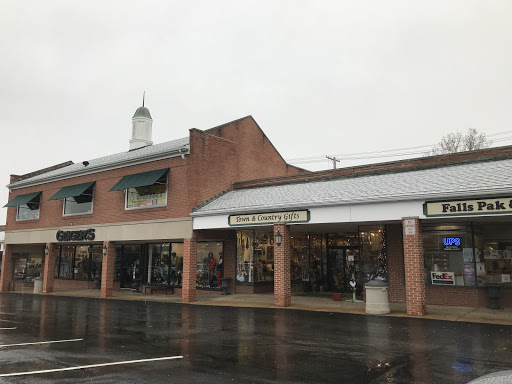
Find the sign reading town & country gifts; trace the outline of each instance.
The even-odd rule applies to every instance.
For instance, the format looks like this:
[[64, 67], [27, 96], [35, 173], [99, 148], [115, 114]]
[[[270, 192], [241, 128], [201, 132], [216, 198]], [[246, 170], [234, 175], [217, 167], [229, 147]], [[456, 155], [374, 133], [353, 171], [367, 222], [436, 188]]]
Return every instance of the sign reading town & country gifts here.
[[257, 225], [263, 225], [283, 223], [293, 223], [310, 222], [310, 214], [309, 210], [303, 210], [301, 211], [271, 212], [269, 213], [259, 213], [240, 215], [229, 215], [228, 222], [230, 226]]
[[480, 199], [445, 201], [425, 202], [423, 208], [425, 216], [440, 216], [463, 215], [477, 215], [500, 214], [512, 214], [512, 196], [504, 197]]

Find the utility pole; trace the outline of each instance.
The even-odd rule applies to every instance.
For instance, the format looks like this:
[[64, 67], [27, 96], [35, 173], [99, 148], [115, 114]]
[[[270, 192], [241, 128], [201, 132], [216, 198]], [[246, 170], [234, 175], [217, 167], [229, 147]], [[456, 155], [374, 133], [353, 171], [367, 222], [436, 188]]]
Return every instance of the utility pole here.
[[327, 156], [325, 157], [333, 162], [333, 169], [336, 169], [336, 163], [341, 161], [337, 158], [333, 156], [331, 157], [332, 156]]

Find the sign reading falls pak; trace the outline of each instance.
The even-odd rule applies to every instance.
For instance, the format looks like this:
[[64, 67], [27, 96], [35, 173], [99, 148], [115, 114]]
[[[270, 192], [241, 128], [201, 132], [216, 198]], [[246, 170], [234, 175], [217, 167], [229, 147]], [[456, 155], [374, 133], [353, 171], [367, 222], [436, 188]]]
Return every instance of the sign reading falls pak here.
[[304, 210], [302, 211], [289, 211], [281, 212], [259, 213], [240, 215], [229, 215], [228, 222], [230, 226], [257, 225], [263, 225], [283, 223], [293, 223], [310, 222], [310, 214], [309, 210]]
[[477, 199], [469, 200], [442, 201], [430, 202], [425, 202], [423, 208], [425, 216], [439, 216], [464, 215], [512, 214], [512, 197], [500, 197], [496, 198]]

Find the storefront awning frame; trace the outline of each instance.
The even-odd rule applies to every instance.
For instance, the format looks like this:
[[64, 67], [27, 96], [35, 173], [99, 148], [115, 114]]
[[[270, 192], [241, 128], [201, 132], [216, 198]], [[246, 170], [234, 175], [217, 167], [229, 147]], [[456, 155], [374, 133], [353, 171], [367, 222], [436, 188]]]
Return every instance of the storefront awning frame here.
[[95, 181], [74, 185], [64, 187], [61, 189], [48, 200], [55, 200], [73, 197], [76, 197], [81, 195], [91, 186], [96, 182]]
[[15, 197], [5, 205], [2, 207], [11, 207], [23, 205], [27, 204], [43, 192], [39, 191], [37, 192], [29, 193], [27, 194], [19, 195]]
[[121, 180], [112, 187], [109, 191], [117, 191], [146, 186], [154, 185], [165, 173], [169, 171], [169, 168], [145, 172], [124, 176]]

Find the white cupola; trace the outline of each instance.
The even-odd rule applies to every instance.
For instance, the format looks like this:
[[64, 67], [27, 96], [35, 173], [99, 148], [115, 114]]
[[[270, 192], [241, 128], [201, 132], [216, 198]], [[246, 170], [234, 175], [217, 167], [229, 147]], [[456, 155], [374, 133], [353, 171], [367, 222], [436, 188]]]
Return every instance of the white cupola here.
[[147, 146], [153, 145], [152, 138], [152, 119], [149, 111], [144, 105], [144, 98], [143, 100], [143, 106], [138, 108], [135, 113], [132, 119], [132, 134], [131, 138], [129, 142], [129, 150], [133, 150]]

